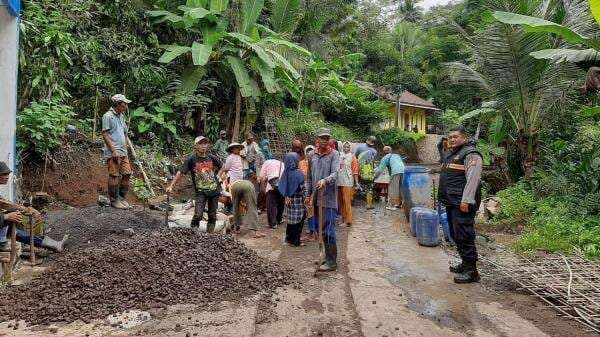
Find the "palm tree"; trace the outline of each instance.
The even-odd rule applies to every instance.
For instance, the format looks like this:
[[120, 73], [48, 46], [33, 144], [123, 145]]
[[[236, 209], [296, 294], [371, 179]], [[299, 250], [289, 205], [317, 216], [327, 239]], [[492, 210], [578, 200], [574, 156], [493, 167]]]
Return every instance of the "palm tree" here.
[[[538, 148], [537, 139], [538, 132], [546, 116], [555, 105], [566, 99], [566, 91], [573, 86], [578, 70], [570, 64], [559, 64], [546, 60], [535, 59], [529, 55], [533, 52], [552, 47], [555, 42], [550, 35], [530, 33], [519, 27], [498, 23], [492, 23], [484, 30], [472, 37], [473, 47], [473, 60], [471, 64], [457, 63], [446, 64], [453, 82], [471, 86], [480, 90], [483, 97], [495, 102], [495, 108], [511, 126], [511, 142], [515, 145], [522, 169], [526, 177], [530, 176], [537, 157]], [[545, 2], [536, 1], [516, 2], [509, 0], [490, 1], [492, 9], [548, 18], [561, 18], [557, 13], [563, 9], [557, 2], [552, 7]], [[576, 22], [571, 16], [581, 14], [565, 11], [561, 23], [565, 25]]]
[[405, 22], [414, 23], [418, 22], [423, 16], [422, 9], [418, 4], [421, 0], [400, 0], [398, 6], [398, 11], [401, 22]]

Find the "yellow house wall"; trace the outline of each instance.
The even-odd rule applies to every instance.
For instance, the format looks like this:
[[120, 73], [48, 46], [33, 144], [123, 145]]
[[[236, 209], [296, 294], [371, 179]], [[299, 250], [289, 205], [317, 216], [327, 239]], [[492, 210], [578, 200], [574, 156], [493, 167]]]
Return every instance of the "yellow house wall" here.
[[[386, 129], [397, 127], [404, 131], [406, 124], [407, 120], [409, 123], [410, 127], [417, 125], [419, 134], [426, 134], [426, 111], [423, 109], [412, 107], [404, 107], [401, 109], [399, 114], [396, 114], [396, 106], [392, 105], [389, 111], [391, 116], [396, 116], [391, 118], [384, 122], [381, 128]], [[406, 118], [405, 114], [408, 114], [408, 119]]]

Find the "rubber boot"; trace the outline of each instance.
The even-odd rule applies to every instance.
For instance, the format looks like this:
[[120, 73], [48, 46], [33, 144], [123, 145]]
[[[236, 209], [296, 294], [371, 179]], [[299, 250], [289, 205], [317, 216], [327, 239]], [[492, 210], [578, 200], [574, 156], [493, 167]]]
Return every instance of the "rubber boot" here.
[[323, 272], [327, 272], [334, 271], [337, 269], [337, 245], [334, 243], [330, 243], [324, 242], [325, 247], [325, 251], [326, 261], [323, 265], [320, 266], [318, 270]]
[[207, 233], [214, 233], [215, 227], [215, 223], [207, 223]]
[[372, 209], [374, 208], [373, 203], [373, 196], [372, 192], [367, 192], [366, 196], [367, 208], [368, 209]]
[[110, 185], [109, 184], [108, 189], [110, 200], [110, 205], [115, 208], [120, 209], [125, 209], [125, 206], [120, 202], [119, 197], [119, 185]]
[[449, 268], [450, 272], [454, 273], [459, 274], [463, 273], [465, 270], [465, 266], [463, 262], [461, 260], [461, 263], [454, 265], [450, 266]]
[[480, 277], [476, 266], [476, 262], [471, 262], [467, 263], [464, 263], [464, 271], [460, 274], [454, 277], [454, 282], [460, 284], [471, 283], [480, 281]]
[[129, 188], [129, 187], [128, 183], [127, 185], [120, 184], [119, 187], [119, 200], [122, 205], [127, 208], [131, 208], [130, 204], [126, 201], [126, 196], [128, 192]]
[[45, 236], [41, 244], [42, 248], [48, 249], [57, 252], [62, 252], [64, 248], [64, 245], [68, 239], [69, 235], [64, 235], [62, 240], [61, 241], [57, 241], [53, 239], [48, 236]]

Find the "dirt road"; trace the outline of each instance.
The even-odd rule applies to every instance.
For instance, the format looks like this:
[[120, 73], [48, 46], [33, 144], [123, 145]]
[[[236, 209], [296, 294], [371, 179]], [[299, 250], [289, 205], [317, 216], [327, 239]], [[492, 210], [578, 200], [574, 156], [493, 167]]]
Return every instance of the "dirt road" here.
[[355, 212], [355, 225], [351, 228], [338, 228], [340, 270], [335, 273], [323, 274], [316, 278], [312, 277], [317, 251], [316, 244], [310, 241], [306, 247], [291, 247], [282, 245], [285, 227], [267, 231], [266, 239], [253, 239], [243, 233], [240, 239], [260, 254], [296, 272], [298, 282], [271, 295], [259, 295], [239, 303], [216, 303], [208, 307], [199, 307], [192, 305], [176, 306], [150, 312], [149, 318], [143, 318], [136, 322], [136, 317], [148, 317], [131, 312], [109, 320], [87, 323], [77, 322], [64, 326], [24, 329], [24, 322], [14, 331], [14, 322], [0, 323], [0, 336], [166, 336], [173, 337], [196, 336], [263, 336], [267, 337], [294, 336], [496, 336], [508, 337], [517, 336], [539, 337], [594, 336], [568, 320], [557, 318], [552, 310], [545, 308], [535, 298], [510, 291], [495, 291], [490, 275], [485, 275], [483, 284], [455, 285], [447, 268], [451, 258], [439, 247], [434, 248], [420, 247], [408, 233], [408, 228], [400, 212], [377, 210], [368, 211], [359, 206]]

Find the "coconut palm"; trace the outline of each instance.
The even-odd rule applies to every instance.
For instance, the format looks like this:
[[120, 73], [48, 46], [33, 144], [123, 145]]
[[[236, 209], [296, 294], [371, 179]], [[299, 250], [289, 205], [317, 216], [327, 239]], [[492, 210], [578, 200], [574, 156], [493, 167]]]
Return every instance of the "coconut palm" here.
[[[481, 91], [483, 97], [496, 102], [494, 107], [505, 119], [511, 127], [510, 137], [517, 151], [521, 166], [526, 177], [530, 176], [537, 157], [537, 135], [546, 115], [551, 111], [553, 106], [566, 99], [566, 91], [574, 85], [574, 80], [578, 74], [578, 69], [568, 64], [559, 64], [546, 60], [536, 59], [530, 56], [532, 52], [553, 47], [555, 41], [550, 35], [530, 33], [519, 27], [500, 23], [493, 23], [473, 37], [473, 60], [472, 64], [454, 63], [447, 64], [453, 82], [471, 86]], [[547, 2], [537, 1], [516, 2], [508, 0], [490, 1], [491, 9], [549, 18], [558, 18], [556, 14], [564, 8], [556, 4], [549, 6]], [[563, 12], [562, 23], [567, 24], [575, 22], [570, 16], [575, 13]]]

